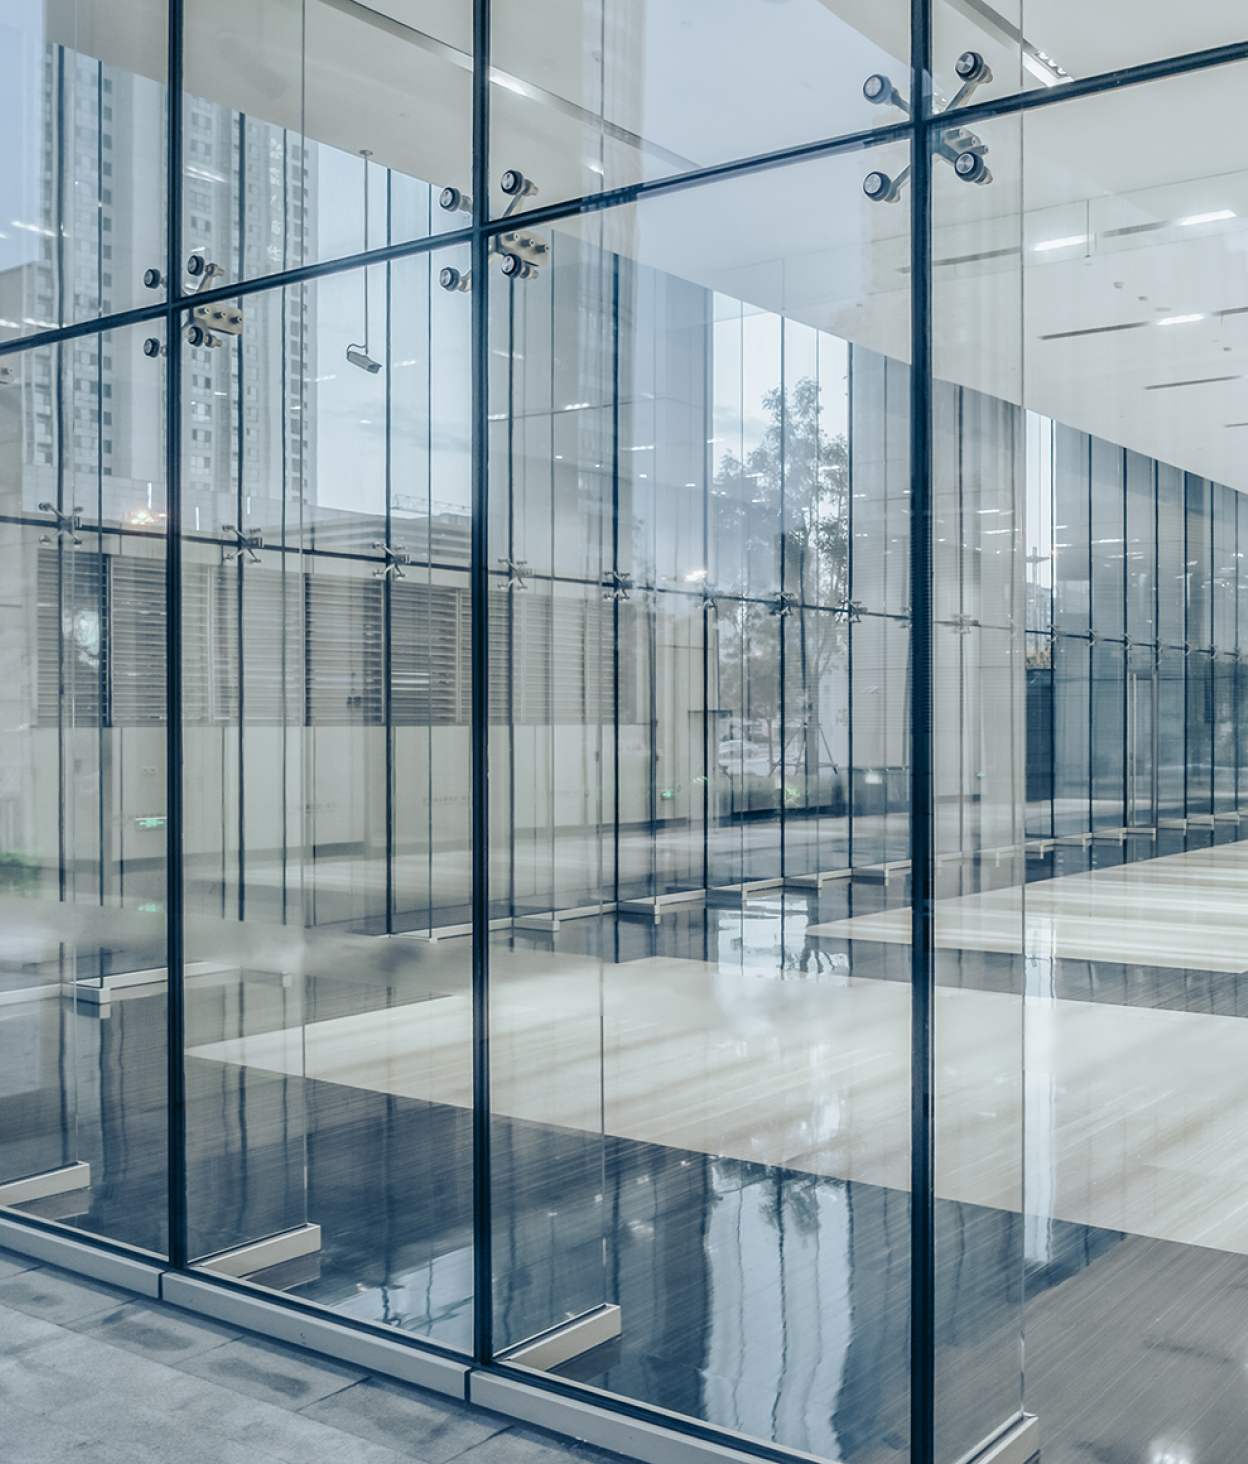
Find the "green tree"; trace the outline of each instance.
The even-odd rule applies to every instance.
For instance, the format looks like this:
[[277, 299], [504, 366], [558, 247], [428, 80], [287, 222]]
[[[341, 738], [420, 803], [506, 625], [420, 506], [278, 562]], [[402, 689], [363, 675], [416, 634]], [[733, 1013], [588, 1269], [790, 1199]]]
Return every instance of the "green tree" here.
[[[846, 651], [848, 615], [826, 613], [847, 603], [849, 548], [849, 459], [846, 438], [823, 430], [819, 386], [814, 379], [802, 377], [787, 394], [772, 388], [761, 403], [770, 422], [760, 442], [742, 459], [729, 452], [722, 457], [712, 487], [714, 533], [721, 545], [731, 545], [740, 570], [736, 583], [721, 585], [718, 605], [720, 703], [738, 710], [744, 723], [767, 728], [771, 775], [800, 761], [807, 769], [817, 762], [819, 683]], [[781, 622], [785, 639], [785, 685], [781, 687], [776, 621]], [[786, 749], [782, 752], [778, 736], [783, 695]], [[811, 756], [799, 758], [804, 743]]]

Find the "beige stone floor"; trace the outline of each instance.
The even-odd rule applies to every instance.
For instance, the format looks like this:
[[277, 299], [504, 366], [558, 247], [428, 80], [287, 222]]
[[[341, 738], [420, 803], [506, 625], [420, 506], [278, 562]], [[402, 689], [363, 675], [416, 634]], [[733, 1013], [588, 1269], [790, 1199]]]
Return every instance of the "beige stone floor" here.
[[[1239, 933], [1248, 929], [1248, 844], [1230, 846], [1031, 885], [1025, 891], [1029, 995], [941, 987], [936, 1008], [938, 1191], [953, 1199], [1019, 1210], [1026, 1167], [1028, 1212], [1248, 1254], [1248, 1162], [1242, 1139], [1248, 1112], [1248, 1022], [1235, 1018], [1057, 999], [1047, 994], [1047, 956], [1113, 951], [1121, 958], [1206, 970], [1235, 970]], [[652, 958], [615, 965], [531, 951], [493, 954], [492, 1079], [496, 1111], [521, 1118], [901, 1188], [908, 1186], [910, 1009], [907, 985], [834, 974], [761, 976], [698, 961]], [[471, 1103], [471, 1001], [460, 994], [197, 1047], [194, 1055], [460, 1106]], [[1024, 939], [1019, 890], [941, 902], [942, 943], [978, 949], [1020, 949]], [[814, 927], [822, 933], [889, 941], [906, 936], [905, 910]]]
[[[984, 893], [942, 900], [937, 905], [937, 945], [943, 948], [1032, 953], [1077, 959], [1094, 959], [1233, 973], [1248, 971], [1248, 840]], [[812, 935], [909, 943], [909, 911], [903, 908], [809, 926]]]

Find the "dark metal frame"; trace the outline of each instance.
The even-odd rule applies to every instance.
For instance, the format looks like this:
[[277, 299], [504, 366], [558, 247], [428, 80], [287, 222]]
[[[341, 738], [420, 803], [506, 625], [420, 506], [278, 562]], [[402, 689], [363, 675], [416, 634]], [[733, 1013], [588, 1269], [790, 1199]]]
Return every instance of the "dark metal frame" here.
[[[911, 1464], [935, 1464], [934, 998], [935, 994], [932, 524], [930, 400], [932, 361], [931, 161], [949, 117], [934, 113], [931, 74], [932, 0], [910, 0], [911, 112], [903, 122], [685, 172], [526, 211], [530, 226], [811, 160], [893, 143], [910, 144], [911, 335], [910, 454], [912, 1004], [910, 1450]], [[487, 421], [489, 259], [496, 235], [514, 225], [490, 215], [490, 0], [473, 0], [472, 219], [464, 228], [247, 280], [196, 295], [196, 303], [227, 300], [465, 244], [472, 254], [472, 393], [471, 664], [473, 1013], [474, 1365], [499, 1370], [539, 1388], [767, 1458], [792, 1458], [786, 1450], [558, 1379], [508, 1367], [494, 1358], [490, 1136], [488, 811], [489, 585]], [[179, 333], [189, 304], [183, 289], [181, 213], [183, 0], [168, 0], [166, 298], [151, 304], [0, 343], [0, 357], [143, 323], [163, 326], [166, 343], [166, 559], [167, 947], [168, 1255], [171, 1268], [187, 1268], [185, 1046], [181, 668], [182, 544]], [[1248, 40], [957, 108], [959, 124], [972, 124], [1248, 59]], [[318, 1317], [324, 1310], [300, 1300], [263, 1292], [274, 1303]], [[128, 1248], [74, 1232], [107, 1253], [126, 1254]], [[207, 1283], [255, 1291], [243, 1283], [196, 1272]], [[334, 1316], [341, 1326], [376, 1332], [371, 1324]], [[411, 1337], [411, 1345], [447, 1356], [450, 1350]], [[31, 1219], [31, 1228], [64, 1234], [64, 1227]]]

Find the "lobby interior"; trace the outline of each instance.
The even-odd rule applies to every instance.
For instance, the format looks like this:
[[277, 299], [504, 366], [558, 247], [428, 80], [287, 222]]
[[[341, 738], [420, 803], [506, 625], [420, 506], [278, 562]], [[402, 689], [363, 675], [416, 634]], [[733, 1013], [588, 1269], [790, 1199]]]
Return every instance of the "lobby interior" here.
[[1248, 110], [1243, 14], [1218, 0], [1173, 10], [970, 0], [541, 0], [14, 1], [0, 10], [9, 146], [0, 191], [0, 1245], [19, 1231], [146, 1264], [277, 1315], [320, 1320], [706, 1450], [875, 1464], [1232, 1464], [1248, 1423], [1248, 1170], [1239, 1143], [1248, 1078], [1248, 667]]

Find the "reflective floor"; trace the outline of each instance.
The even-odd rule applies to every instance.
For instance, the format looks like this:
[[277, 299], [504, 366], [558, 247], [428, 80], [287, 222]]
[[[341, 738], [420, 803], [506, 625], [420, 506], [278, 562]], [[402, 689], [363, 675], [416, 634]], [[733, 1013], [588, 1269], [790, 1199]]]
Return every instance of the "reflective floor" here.
[[[826, 1457], [868, 1461], [904, 1458], [908, 1401], [908, 978], [904, 882], [840, 881], [812, 894], [772, 893], [735, 910], [690, 910], [657, 923], [613, 917], [565, 923], [556, 935], [499, 934], [493, 956], [497, 1326], [504, 1345], [608, 1298], [622, 1307], [622, 1337], [566, 1364], [565, 1375], [746, 1432], [769, 1432]], [[944, 1064], [956, 1077], [976, 1053], [1010, 1051], [1006, 1030], [1026, 1021], [1026, 1117], [1006, 1082], [985, 1110], [983, 1081], [945, 1081], [939, 1103], [941, 1348], [946, 1418], [974, 1402], [976, 1374], [1010, 1330], [1010, 1279], [990, 1259], [1026, 1252], [1028, 1400], [1044, 1421], [1045, 1461], [1238, 1460], [1248, 1323], [1238, 1296], [1248, 1285], [1248, 1188], [1235, 1180], [1236, 1112], [1248, 1076], [1248, 972], [1232, 969], [1248, 918], [1248, 845], [1197, 835], [1158, 859], [1120, 848], [1056, 849], [1028, 871], [1025, 951], [992, 949], [991, 917], [1017, 889], [943, 901], [940, 1001]], [[362, 1004], [359, 972], [314, 976], [295, 1027], [256, 988], [247, 1035], [226, 1037], [236, 1006], [193, 1001], [191, 1206], [200, 1252], [311, 1219], [322, 1227], [323, 1251], [253, 1279], [462, 1348], [471, 1338], [469, 1082], [461, 1061], [469, 1004], [449, 965], [404, 939], [402, 957]], [[93, 1019], [101, 1067], [125, 1079], [100, 1097], [110, 1182], [83, 1194], [69, 1216], [65, 1196], [30, 1208], [148, 1246], [158, 1246], [163, 1153], [163, 997], [121, 998]], [[1024, 1130], [1028, 1193], [1021, 1197], [1017, 1161], [991, 1144], [996, 1124]], [[1178, 926], [1174, 900], [1196, 878], [1211, 916], [1199, 926]], [[10, 1038], [46, 1004], [17, 998], [2, 1009]], [[1140, 961], [1103, 960], [1113, 946]]]

